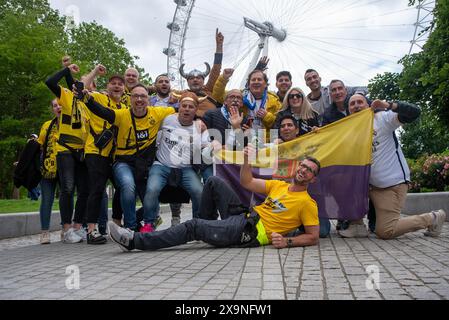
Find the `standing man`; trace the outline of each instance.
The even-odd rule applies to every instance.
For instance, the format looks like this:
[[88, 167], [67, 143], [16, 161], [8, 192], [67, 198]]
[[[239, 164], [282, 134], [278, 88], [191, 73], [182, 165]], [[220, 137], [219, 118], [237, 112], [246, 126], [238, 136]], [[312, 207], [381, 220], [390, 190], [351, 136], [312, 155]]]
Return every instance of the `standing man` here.
[[[178, 108], [179, 103], [173, 100], [170, 94], [171, 90], [171, 85], [170, 80], [167, 74], [160, 74], [156, 79], [154, 85], [155, 94], [150, 96], [149, 103], [150, 106], [169, 107]], [[181, 222], [181, 211], [182, 203], [169, 203], [172, 216], [171, 225], [174, 226]]]
[[131, 94], [131, 91], [139, 82], [140, 75], [136, 68], [128, 68], [125, 72], [124, 76], [125, 82], [125, 90], [120, 102], [129, 108], [131, 107], [131, 102], [130, 98]]
[[[392, 239], [407, 233], [427, 228], [426, 236], [436, 237], [440, 235], [447, 214], [442, 210], [434, 211], [424, 214], [401, 218], [400, 215], [406, 199], [410, 177], [410, 171], [394, 131], [405, 124], [415, 121], [420, 115], [420, 109], [415, 105], [403, 102], [388, 102], [376, 100], [371, 103], [371, 108], [375, 111], [381, 111], [375, 113], [374, 122], [373, 160], [370, 177], [370, 198], [375, 208], [376, 214], [376, 225], [375, 234], [382, 239]], [[351, 114], [370, 108], [364, 96], [356, 94], [349, 100], [349, 110]], [[352, 221], [348, 229], [339, 232], [342, 237], [356, 237], [363, 221]]]
[[[61, 235], [63, 243], [74, 243], [81, 242], [85, 236], [85, 232], [82, 226], [86, 218], [87, 201], [89, 192], [89, 186], [86, 165], [84, 161], [84, 148], [88, 133], [87, 132], [88, 128], [84, 110], [84, 105], [71, 90], [64, 88], [59, 85], [59, 81], [65, 77], [68, 83], [73, 83], [72, 73], [79, 73], [78, 65], [72, 64], [49, 78], [46, 82], [47, 87], [54, 93], [61, 108], [61, 113], [59, 119], [59, 134], [56, 146], [56, 158], [60, 187], [60, 194], [59, 201], [63, 231]], [[72, 226], [73, 204], [73, 198], [75, 191], [75, 185], [77, 192], [77, 199], [75, 207], [75, 213]]]
[[282, 71], [277, 74], [276, 79], [276, 86], [278, 90], [277, 95], [279, 98], [281, 103], [283, 102], [287, 92], [291, 89], [292, 85], [292, 76], [290, 72], [288, 71]]

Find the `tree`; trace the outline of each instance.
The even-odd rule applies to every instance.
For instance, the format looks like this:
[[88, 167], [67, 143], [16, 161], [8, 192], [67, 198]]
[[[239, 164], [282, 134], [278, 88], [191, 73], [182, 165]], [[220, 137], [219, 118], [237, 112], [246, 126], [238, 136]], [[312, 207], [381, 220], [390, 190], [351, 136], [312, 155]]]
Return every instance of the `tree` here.
[[[123, 73], [128, 66], [134, 66], [143, 74], [144, 70], [138, 67], [134, 61], [139, 57], [131, 56], [123, 40], [117, 38], [112, 32], [96, 23], [83, 23], [77, 28], [69, 30], [66, 27], [66, 18], [60, 15], [58, 11], [51, 8], [47, 0], [0, 0], [0, 98], [2, 102], [2, 111], [0, 115], [0, 180], [0, 198], [10, 197], [13, 190], [13, 164], [17, 159], [30, 133], [37, 133], [44, 122], [51, 119], [50, 102], [54, 97], [44, 83], [46, 78], [61, 68], [61, 57], [66, 54], [72, 55], [74, 61], [82, 67], [84, 72], [89, 71], [99, 62], [107, 65], [110, 73]], [[143, 80], [150, 81], [149, 75], [145, 74]], [[101, 84], [105, 83], [106, 79], [99, 79]]]
[[[417, 104], [423, 110], [420, 119], [414, 123], [404, 126], [404, 130], [401, 135], [404, 153], [409, 158], [416, 159], [425, 154], [442, 153], [449, 145], [449, 134], [447, 129], [449, 125], [449, 54], [447, 48], [447, 44], [449, 40], [449, 0], [436, 1], [433, 21], [428, 31], [432, 29], [427, 42], [421, 52], [405, 56], [400, 62], [404, 66], [403, 71], [399, 74], [386, 73], [382, 75], [378, 75], [369, 82], [370, 97], [391, 100], [399, 99]], [[418, 1], [410, 1], [411, 6]]]
[[[93, 21], [92, 23], [81, 23], [79, 27], [68, 30], [69, 40], [66, 49], [66, 53], [71, 56], [73, 62], [79, 64], [82, 72], [85, 73], [89, 72], [98, 64], [103, 64], [107, 69], [109, 74], [124, 74], [127, 68], [134, 67], [140, 72], [142, 81], [147, 83], [151, 82], [149, 75], [144, 73], [144, 69], [137, 66], [135, 62], [140, 57], [131, 55], [125, 46], [125, 41], [116, 37], [114, 33]], [[107, 80], [106, 78], [99, 78], [98, 83], [99, 87], [105, 88]]]
[[17, 160], [20, 151], [23, 147], [30, 133], [38, 133], [41, 124], [50, 117], [48, 108], [51, 97], [50, 93], [43, 83], [46, 77], [55, 70], [62, 54], [64, 27], [64, 19], [60, 18], [55, 10], [51, 9], [46, 1], [27, 1], [15, 0], [13, 1], [2, 1], [0, 5], [0, 99], [3, 106], [0, 116], [0, 162], [3, 164], [0, 169], [0, 197], [9, 197], [13, 189], [12, 184], [13, 162]]

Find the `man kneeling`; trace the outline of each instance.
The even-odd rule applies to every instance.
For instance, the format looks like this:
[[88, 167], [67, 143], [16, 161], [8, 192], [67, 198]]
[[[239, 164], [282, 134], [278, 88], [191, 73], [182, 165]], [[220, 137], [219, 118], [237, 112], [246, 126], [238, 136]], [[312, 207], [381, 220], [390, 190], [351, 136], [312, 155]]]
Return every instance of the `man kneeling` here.
[[[154, 250], [176, 246], [195, 240], [200, 240], [217, 247], [254, 247], [271, 244], [276, 248], [317, 245], [319, 238], [319, 224], [317, 203], [307, 194], [307, 188], [309, 184], [314, 182], [320, 170], [320, 163], [312, 157], [307, 157], [301, 161], [296, 171], [296, 175], [290, 184], [283, 181], [257, 179], [253, 177], [251, 167], [248, 162], [248, 155], [251, 151], [252, 147], [245, 147], [245, 160], [240, 172], [240, 182], [242, 186], [250, 191], [268, 195], [262, 204], [249, 209], [244, 207], [235, 192], [224, 181], [217, 177], [211, 177], [205, 185], [201, 199], [200, 218], [196, 218], [165, 230], [148, 233], [138, 233], [120, 227], [113, 223], [109, 223], [110, 237], [125, 251], [136, 249], [141, 250]], [[303, 225], [306, 233], [290, 238], [282, 236], [295, 230]], [[217, 209], [222, 220], [215, 220], [218, 218]]]

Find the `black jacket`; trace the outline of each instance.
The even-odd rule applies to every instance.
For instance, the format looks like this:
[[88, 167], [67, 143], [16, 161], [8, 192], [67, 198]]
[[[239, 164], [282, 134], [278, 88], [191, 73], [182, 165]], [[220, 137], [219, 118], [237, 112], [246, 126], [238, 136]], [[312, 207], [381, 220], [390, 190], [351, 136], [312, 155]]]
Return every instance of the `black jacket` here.
[[34, 140], [30, 140], [26, 145], [20, 156], [17, 166], [14, 172], [14, 185], [18, 188], [21, 186], [23, 186], [30, 191], [36, 187], [39, 183], [42, 177], [40, 169], [40, 144]]
[[329, 108], [325, 110], [323, 117], [323, 123], [322, 125], [324, 126], [342, 119], [347, 116], [349, 115], [348, 105], [349, 99], [350, 98], [347, 98], [344, 103], [346, 115], [339, 111], [335, 103], [332, 103], [330, 107]]

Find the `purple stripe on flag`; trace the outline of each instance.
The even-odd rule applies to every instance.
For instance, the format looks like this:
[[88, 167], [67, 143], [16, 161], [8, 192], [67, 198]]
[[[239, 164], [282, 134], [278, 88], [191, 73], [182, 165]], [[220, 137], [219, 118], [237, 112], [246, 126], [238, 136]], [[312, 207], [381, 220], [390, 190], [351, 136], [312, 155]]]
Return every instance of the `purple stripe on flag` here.
[[316, 182], [309, 186], [309, 193], [318, 205], [320, 218], [326, 218], [346, 220], [357, 220], [362, 218], [368, 211], [369, 184], [370, 166], [331, 166], [322, 168]]
[[[370, 166], [346, 166], [334, 166], [322, 168], [316, 182], [309, 186], [309, 193], [318, 205], [320, 218], [325, 218], [345, 220], [357, 220], [362, 218], [368, 211], [369, 178], [370, 170]], [[240, 185], [239, 178], [240, 166], [229, 164], [216, 165], [216, 175], [228, 182], [231, 187], [235, 190], [244, 205], [249, 206], [252, 194]], [[259, 174], [259, 169], [253, 169], [253, 173], [254, 177], [264, 179], [271, 179], [271, 175], [263, 175]], [[254, 194], [256, 204], [260, 204], [265, 199], [264, 195]]]

